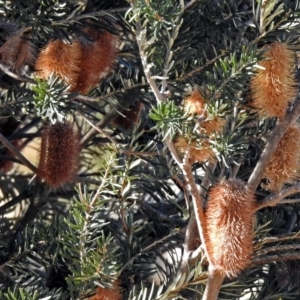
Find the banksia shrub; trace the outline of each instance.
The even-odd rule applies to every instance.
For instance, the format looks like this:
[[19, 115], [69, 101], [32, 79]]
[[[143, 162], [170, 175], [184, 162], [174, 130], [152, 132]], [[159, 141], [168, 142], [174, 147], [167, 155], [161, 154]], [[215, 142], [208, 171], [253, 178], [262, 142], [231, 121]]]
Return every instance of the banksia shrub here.
[[41, 52], [40, 52], [36, 61], [35, 68], [37, 75], [40, 79], [47, 80], [52, 73], [58, 77], [64, 80], [66, 84], [72, 87], [76, 86], [80, 70], [81, 52], [81, 46], [78, 41], [74, 41], [69, 45], [60, 40], [56, 40], [54, 41], [50, 41]]
[[285, 115], [287, 107], [289, 102], [292, 102], [297, 93], [297, 89], [294, 78], [294, 65], [295, 61], [293, 52], [287, 48], [286, 43], [276, 42], [268, 46], [267, 50], [264, 56], [266, 60], [261, 61], [260, 64], [264, 69], [259, 69], [252, 79], [250, 84], [252, 96], [251, 106], [253, 106], [261, 117], [274, 117], [283, 118]]
[[44, 179], [47, 185], [53, 188], [57, 188], [68, 182], [72, 181], [74, 176], [76, 173], [78, 168], [80, 148], [80, 143], [79, 134], [70, 123], [66, 122], [67, 123], [58, 123], [51, 125], [43, 131], [41, 146], [40, 160], [38, 169], [39, 171], [38, 175]]
[[96, 290], [96, 295], [93, 296], [88, 299], [91, 300], [122, 300], [123, 298], [121, 292], [121, 287], [120, 287], [118, 282], [115, 282], [112, 287], [108, 288], [98, 287]]
[[214, 152], [208, 143], [203, 142], [203, 145], [199, 146], [198, 147], [195, 141], [194, 141], [189, 144], [186, 139], [182, 136], [179, 136], [175, 139], [174, 144], [178, 151], [184, 155], [186, 150], [187, 150], [188, 145], [190, 146], [189, 161], [190, 165], [191, 164], [198, 162], [200, 163], [208, 161], [212, 161], [216, 159]]
[[265, 170], [263, 178], [267, 179], [267, 183], [263, 185], [264, 188], [274, 192], [280, 190], [285, 183], [291, 183], [300, 177], [300, 128], [297, 126], [291, 126], [286, 132], [281, 139], [279, 143], [275, 152], [271, 158]]
[[252, 250], [253, 228], [253, 214], [255, 210], [255, 202], [242, 181], [235, 179], [230, 179], [214, 186], [209, 190], [208, 197], [207, 207], [205, 211], [205, 224], [204, 233], [206, 241], [207, 252], [212, 263], [220, 273], [229, 277], [235, 277], [242, 270], [248, 266]]
[[212, 118], [208, 118], [208, 114], [205, 107], [206, 106], [206, 102], [198, 90], [194, 90], [189, 96], [184, 99], [184, 111], [190, 115], [196, 115], [200, 117], [205, 119], [204, 121], [200, 121], [200, 125], [202, 129], [202, 131], [209, 135], [215, 132], [220, 132], [224, 126], [225, 124], [225, 120], [217, 116], [215, 116]]

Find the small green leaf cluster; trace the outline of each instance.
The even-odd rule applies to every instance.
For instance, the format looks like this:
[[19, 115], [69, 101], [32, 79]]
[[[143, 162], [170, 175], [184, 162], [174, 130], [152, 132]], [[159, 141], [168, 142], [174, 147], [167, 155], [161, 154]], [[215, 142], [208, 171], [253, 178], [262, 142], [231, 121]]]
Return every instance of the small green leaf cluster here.
[[184, 123], [186, 122], [187, 118], [183, 113], [181, 109], [176, 105], [174, 101], [168, 101], [159, 103], [156, 107], [153, 106], [149, 114], [149, 116], [152, 120], [156, 122], [155, 128], [162, 130], [165, 136], [169, 135], [172, 139], [177, 133], [181, 132], [181, 129]]
[[47, 82], [36, 78], [37, 85], [31, 87], [34, 92], [34, 105], [38, 115], [44, 119], [49, 119], [52, 124], [59, 122], [63, 122], [66, 117], [66, 114], [71, 110], [72, 106], [71, 100], [78, 94], [74, 93], [68, 93], [67, 90], [68, 89], [60, 79], [51, 74]]

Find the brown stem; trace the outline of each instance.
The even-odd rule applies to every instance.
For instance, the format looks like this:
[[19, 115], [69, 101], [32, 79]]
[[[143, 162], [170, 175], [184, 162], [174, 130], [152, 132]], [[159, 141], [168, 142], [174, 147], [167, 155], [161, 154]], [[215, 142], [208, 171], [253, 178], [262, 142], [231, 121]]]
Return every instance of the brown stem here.
[[9, 142], [1, 132], [0, 134], [0, 139], [1, 143], [13, 153], [18, 159], [34, 173], [37, 174], [38, 171], [36, 167], [29, 162], [20, 152], [20, 151]]
[[[262, 208], [266, 206], [272, 206], [277, 204], [278, 203], [282, 203], [285, 201], [280, 201], [289, 196], [300, 192], [300, 183], [298, 183], [291, 187], [284, 189], [278, 193], [276, 194], [271, 194], [264, 198], [262, 202], [260, 203], [259, 204], [259, 208]], [[295, 199], [289, 199], [292, 200], [297, 200]]]
[[217, 300], [218, 298], [219, 292], [221, 288], [224, 279], [224, 275], [220, 274], [220, 272], [210, 267], [209, 266], [208, 276], [208, 280], [202, 300]]

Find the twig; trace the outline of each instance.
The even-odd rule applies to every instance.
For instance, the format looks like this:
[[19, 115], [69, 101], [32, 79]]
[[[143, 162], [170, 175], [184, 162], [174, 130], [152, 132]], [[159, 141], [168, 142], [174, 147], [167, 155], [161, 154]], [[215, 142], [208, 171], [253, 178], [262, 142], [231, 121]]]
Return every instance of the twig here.
[[34, 173], [36, 174], [38, 173], [38, 169], [33, 165], [21, 154], [19, 150], [15, 147], [6, 139], [2, 133], [0, 133], [0, 140], [4, 146], [10, 150], [18, 159]]
[[79, 111], [78, 112], [88, 124], [92, 126], [94, 129], [102, 134], [107, 138], [114, 144], [116, 149], [117, 149], [118, 145], [117, 141], [107, 133], [99, 127], [95, 125], [89, 120]]
[[198, 1], [196, 0], [191, 0], [190, 2], [185, 5], [184, 10], [186, 10], [187, 9], [195, 3]]
[[6, 66], [2, 63], [0, 63], [0, 67], [3, 72], [9, 76], [15, 79], [23, 82], [27, 82], [33, 84], [37, 84], [36, 81], [26, 76], [18, 75], [9, 70], [9, 67]]
[[255, 252], [255, 258], [258, 258], [260, 256], [265, 256], [270, 252], [288, 251], [293, 250], [300, 249], [300, 244], [293, 244], [289, 245], [278, 245], [270, 247], [265, 248]]
[[[285, 202], [283, 199], [290, 195], [295, 194], [300, 192], [300, 183], [298, 183], [291, 187], [284, 189], [280, 192], [276, 194], [271, 194], [264, 198], [261, 204], [261, 207], [276, 205], [278, 202], [278, 204], [289, 203], [293, 200], [296, 200], [294, 199], [289, 199], [289, 201]], [[293, 202], [297, 202], [299, 201], [295, 201]]]
[[300, 252], [298, 251], [299, 252], [286, 253], [284, 254], [272, 255], [265, 257], [261, 257], [252, 259], [250, 264], [249, 266], [250, 268], [253, 267], [260, 265], [274, 263], [279, 261], [281, 262], [291, 260], [299, 260], [300, 258]]

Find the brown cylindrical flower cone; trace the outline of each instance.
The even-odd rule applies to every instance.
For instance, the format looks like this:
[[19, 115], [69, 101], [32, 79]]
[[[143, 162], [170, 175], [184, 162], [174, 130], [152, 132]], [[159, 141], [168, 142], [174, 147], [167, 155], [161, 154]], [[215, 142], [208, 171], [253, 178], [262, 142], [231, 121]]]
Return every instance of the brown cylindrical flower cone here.
[[57, 123], [45, 129], [42, 136], [40, 160], [38, 169], [39, 171], [38, 175], [42, 177], [45, 180], [46, 184], [53, 188], [57, 188], [68, 182], [72, 181], [74, 176], [78, 170], [80, 149], [81, 150], [79, 133], [74, 128], [71, 123], [65, 122], [67, 123]]
[[[202, 143], [205, 144], [201, 147], [197, 147], [196, 142], [192, 142], [190, 145], [190, 148], [189, 163], [193, 164], [194, 163], [198, 162], [200, 163], [208, 161], [213, 161], [216, 159], [214, 151], [211, 149], [207, 143]], [[184, 154], [187, 149], [188, 145], [188, 143], [184, 137], [183, 136], [179, 136], [175, 139], [174, 144], [175, 146], [180, 153]]]
[[252, 95], [252, 100], [249, 104], [256, 109], [260, 117], [273, 117], [284, 118], [288, 104], [293, 101], [297, 92], [297, 88], [294, 77], [294, 68], [295, 60], [293, 51], [289, 50], [285, 43], [275, 42], [268, 46], [265, 56], [266, 60], [259, 62], [263, 69], [259, 69], [252, 79], [250, 84]]
[[74, 91], [79, 91], [80, 93], [85, 94], [91, 89], [97, 86], [103, 77], [104, 78], [112, 69], [117, 56], [118, 44], [118, 37], [104, 30], [101, 34], [91, 30], [86, 33], [89, 34], [94, 41], [92, 42], [84, 38], [80, 38], [81, 52], [81, 59], [79, 77], [78, 75], [77, 83], [70, 88]]
[[93, 296], [88, 299], [90, 300], [122, 300], [123, 298], [121, 291], [121, 288], [118, 281], [116, 281], [111, 288], [107, 288], [99, 287], [96, 289], [96, 295]]
[[255, 202], [242, 181], [234, 179], [230, 179], [214, 186], [209, 190], [208, 197], [207, 207], [204, 214], [205, 218], [205, 223], [204, 234], [206, 241], [207, 252], [214, 267], [222, 274], [228, 277], [234, 277], [247, 267], [249, 263], [252, 251], [253, 229], [253, 216], [255, 209]]
[[275, 152], [271, 158], [265, 170], [263, 178], [267, 179], [268, 183], [262, 185], [264, 188], [274, 192], [281, 190], [282, 186], [286, 183], [292, 183], [296, 180], [300, 178], [300, 128], [295, 125], [288, 129], [281, 139], [279, 143]]
[[52, 73], [64, 80], [66, 84], [72, 87], [76, 86], [80, 71], [81, 53], [81, 46], [78, 41], [74, 41], [69, 45], [60, 40], [53, 40], [48, 43], [45, 47], [39, 54], [35, 64], [35, 68], [37, 75], [40, 79], [47, 80]]

